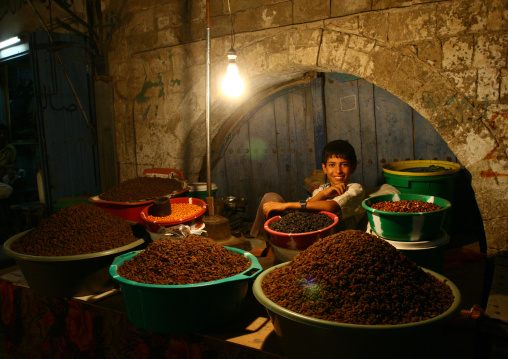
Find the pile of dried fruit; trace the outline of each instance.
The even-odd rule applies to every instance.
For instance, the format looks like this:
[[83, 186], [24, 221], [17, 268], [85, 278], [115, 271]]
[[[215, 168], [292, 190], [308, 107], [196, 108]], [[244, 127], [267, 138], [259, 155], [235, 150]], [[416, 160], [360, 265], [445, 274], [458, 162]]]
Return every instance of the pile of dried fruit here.
[[125, 202], [138, 202], [180, 192], [184, 189], [183, 182], [176, 179], [157, 177], [140, 177], [128, 180], [127, 180], [118, 184], [107, 191], [99, 195], [100, 199], [108, 201]]
[[401, 200], [399, 201], [382, 201], [371, 205], [370, 207], [374, 209], [390, 212], [407, 213], [415, 213], [428, 212], [437, 211], [443, 208], [433, 203], [420, 201], [421, 200]]
[[288, 264], [275, 270], [264, 279], [261, 285], [265, 295], [275, 303], [292, 311], [320, 319], [331, 321], [355, 324], [403, 324], [425, 320], [441, 314], [450, 307], [454, 299], [452, 292], [449, 286], [423, 270], [387, 242], [382, 239], [359, 230], [347, 230], [321, 239], [299, 254]]
[[330, 226], [333, 222], [332, 218], [323, 213], [301, 212], [289, 212], [283, 216], [278, 220], [272, 222], [268, 225], [271, 230], [283, 233], [304, 233], [313, 232]]
[[207, 238], [195, 235], [190, 235], [183, 240], [179, 241], [173, 241], [169, 239], [159, 239], [149, 244], [147, 248], [118, 267], [117, 272], [120, 276], [135, 282], [151, 284], [178, 285], [200, 283], [223, 279], [233, 276], [247, 270], [250, 266], [250, 260], [242, 255], [229, 250]]
[[13, 242], [10, 247], [14, 252], [37, 256], [61, 256], [86, 254], [100, 252], [124, 246], [139, 239], [134, 236], [131, 226], [123, 219], [109, 212], [89, 203], [77, 203], [64, 208], [45, 219], [37, 227]]

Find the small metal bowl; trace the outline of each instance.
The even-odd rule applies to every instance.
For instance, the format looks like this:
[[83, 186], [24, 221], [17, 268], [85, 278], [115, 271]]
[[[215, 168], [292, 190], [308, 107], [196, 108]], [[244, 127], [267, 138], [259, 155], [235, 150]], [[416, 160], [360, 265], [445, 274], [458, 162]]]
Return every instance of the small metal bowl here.
[[224, 206], [227, 208], [244, 208], [247, 204], [247, 199], [242, 197], [228, 196], [229, 197], [224, 197], [220, 199], [224, 201]]

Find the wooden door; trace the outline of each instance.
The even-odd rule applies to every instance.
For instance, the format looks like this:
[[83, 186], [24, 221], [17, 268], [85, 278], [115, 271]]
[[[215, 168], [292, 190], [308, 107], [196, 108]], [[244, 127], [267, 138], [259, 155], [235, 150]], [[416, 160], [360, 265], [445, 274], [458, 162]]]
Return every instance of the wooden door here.
[[322, 82], [319, 78], [310, 83], [283, 90], [263, 100], [258, 107], [238, 124], [234, 133], [229, 135], [219, 151], [222, 155], [212, 169], [212, 181], [218, 185], [217, 197], [235, 196], [248, 198], [247, 217], [252, 218], [263, 195], [268, 192], [276, 192], [288, 200], [294, 201], [309, 197], [303, 181], [316, 167], [316, 147], [320, 148], [325, 141], [321, 90]]
[[358, 160], [358, 170], [352, 175], [352, 180], [363, 184], [366, 189], [378, 186], [385, 182], [382, 169], [383, 164], [395, 161], [424, 159], [429, 160], [441, 160], [457, 162], [456, 157], [446, 143], [429, 122], [407, 104], [389, 92], [365, 80], [347, 74], [325, 73], [324, 93], [326, 113], [327, 135], [329, 141], [336, 139], [347, 139], [355, 148]]
[[[30, 46], [37, 104], [36, 113], [41, 148], [46, 202], [51, 211], [53, 202], [61, 198], [83, 195], [95, 195], [100, 193], [100, 178], [98, 162], [93, 97], [93, 82], [91, 78], [91, 63], [86, 43], [80, 38], [73, 35], [53, 34], [53, 43], [45, 32], [37, 31], [31, 35]], [[58, 60], [57, 54], [62, 58], [66, 72]], [[75, 89], [79, 102], [73, 92], [71, 87]]]
[[456, 158], [442, 138], [428, 121], [397, 97], [365, 80], [347, 74], [327, 73], [308, 84], [298, 86], [278, 92], [262, 101], [256, 109], [244, 117], [221, 145], [220, 158], [212, 170], [212, 181], [218, 185], [218, 197], [231, 196], [247, 197], [248, 201], [247, 217], [253, 219], [260, 200], [266, 192], [277, 192], [287, 200], [296, 201], [309, 196], [304, 187], [304, 180], [316, 168], [321, 169], [321, 151], [326, 142], [337, 139], [346, 139], [355, 147], [359, 164], [351, 180], [361, 183], [368, 190], [385, 182], [382, 169], [382, 164], [400, 160], [435, 159], [457, 162]]

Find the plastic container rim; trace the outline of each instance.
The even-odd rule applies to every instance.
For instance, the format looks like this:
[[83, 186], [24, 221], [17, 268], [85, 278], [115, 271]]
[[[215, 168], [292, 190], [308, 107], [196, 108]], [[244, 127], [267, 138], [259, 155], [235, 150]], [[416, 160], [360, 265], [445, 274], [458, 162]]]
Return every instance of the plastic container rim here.
[[[435, 160], [412, 160], [408, 161], [400, 161], [387, 163], [382, 166], [384, 172], [401, 176], [412, 177], [412, 176], [421, 177], [430, 177], [447, 175], [457, 173], [461, 168], [460, 164], [454, 162]], [[399, 171], [402, 169], [416, 167], [427, 167], [430, 165], [438, 165], [452, 167], [451, 170], [435, 172], [409, 172]], [[423, 166], [424, 163], [427, 166]], [[419, 166], [418, 164], [423, 164]]]
[[324, 329], [344, 329], [350, 332], [359, 331], [368, 331], [385, 332], [402, 330], [406, 330], [411, 327], [416, 327], [433, 324], [441, 321], [445, 318], [453, 315], [460, 310], [461, 295], [457, 286], [447, 278], [440, 274], [424, 267], [419, 267], [424, 271], [429, 273], [441, 281], [445, 280], [447, 285], [451, 288], [454, 300], [451, 306], [443, 313], [435, 317], [428, 319], [422, 321], [404, 324], [396, 324], [392, 325], [388, 324], [370, 325], [345, 323], [328, 321], [307, 316], [289, 310], [271, 301], [262, 291], [261, 284], [265, 277], [274, 270], [286, 265], [291, 262], [285, 262], [267, 269], [256, 278], [253, 285], [253, 291], [254, 295], [259, 302], [269, 310], [285, 318], [301, 323]]
[[21, 237], [33, 229], [30, 229], [15, 235], [6, 241], [3, 246], [4, 252], [11, 257], [15, 259], [20, 259], [28, 261], [39, 262], [55, 262], [74, 261], [97, 258], [102, 257], [124, 251], [142, 244], [145, 240], [141, 238], [124, 246], [115, 248], [109, 250], [98, 252], [78, 255], [56, 256], [35, 256], [16, 252], [10, 249], [10, 245], [17, 239]]
[[275, 231], [269, 228], [269, 224], [283, 217], [279, 215], [271, 218], [266, 221], [264, 225], [264, 228], [268, 233], [281, 236], [287, 236], [296, 237], [307, 236], [311, 234], [316, 234], [328, 230], [333, 227], [339, 222], [339, 218], [336, 214], [326, 211], [321, 211], [317, 213], [323, 213], [328, 215], [333, 221], [331, 225], [322, 229], [316, 231], [300, 233], [287, 233]]
[[[451, 202], [441, 197], [425, 195], [404, 193], [398, 194], [389, 194], [374, 196], [367, 198], [362, 201], [362, 207], [369, 212], [395, 216], [404, 216], [408, 217], [415, 216], [419, 216], [427, 214], [433, 214], [442, 212], [447, 210], [452, 207]], [[444, 207], [438, 210], [425, 212], [416, 212], [410, 213], [394, 212], [386, 211], [375, 209], [366, 204], [368, 201], [374, 199], [381, 199], [377, 202], [387, 201], [391, 201], [394, 196], [399, 196], [403, 200], [421, 200], [424, 198], [436, 198], [445, 203], [445, 206], [440, 207]], [[428, 203], [428, 201], [422, 201]], [[429, 203], [435, 203], [434, 201]]]
[[224, 246], [228, 250], [241, 254], [246, 257], [251, 261], [251, 266], [244, 271], [236, 275], [218, 280], [199, 283], [175, 285], [152, 284], [137, 282], [121, 277], [117, 272], [117, 268], [127, 260], [142, 252], [143, 250], [129, 252], [115, 258], [109, 269], [109, 272], [112, 278], [122, 284], [149, 289], [186, 289], [209, 286], [232, 282], [248, 280], [257, 276], [263, 269], [256, 257], [251, 253], [237, 248]]

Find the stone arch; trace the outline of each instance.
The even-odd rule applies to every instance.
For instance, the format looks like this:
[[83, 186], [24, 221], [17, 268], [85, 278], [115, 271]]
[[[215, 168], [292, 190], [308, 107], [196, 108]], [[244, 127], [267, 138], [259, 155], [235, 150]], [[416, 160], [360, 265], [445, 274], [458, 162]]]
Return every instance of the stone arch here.
[[[498, 236], [495, 229], [487, 230], [494, 225], [507, 227], [507, 215], [498, 213], [494, 198], [498, 197], [506, 201], [507, 182], [487, 176], [494, 167], [506, 173], [506, 150], [491, 132], [485, 122], [485, 114], [479, 110], [462, 94], [453, 85], [436, 66], [418, 57], [414, 50], [414, 45], [391, 45], [359, 35], [328, 28], [324, 22], [280, 28], [239, 36], [236, 47], [240, 63], [250, 87], [250, 93], [233, 105], [225, 98], [212, 95], [212, 117], [217, 121], [212, 131], [212, 139], [230, 117], [256, 95], [273, 87], [290, 81], [312, 71], [348, 73], [363, 78], [395, 95], [415, 109], [433, 125], [471, 175], [476, 197], [483, 219], [487, 237]], [[212, 61], [212, 67], [226, 66], [216, 57]], [[496, 239], [487, 244], [489, 249], [496, 250]], [[216, 44], [226, 45], [224, 39], [215, 39]], [[504, 161], [497, 163], [495, 154]], [[217, 71], [215, 83], [221, 74]], [[262, 56], [270, 53], [270, 57]]]

